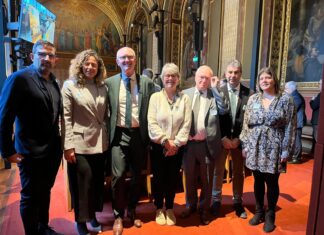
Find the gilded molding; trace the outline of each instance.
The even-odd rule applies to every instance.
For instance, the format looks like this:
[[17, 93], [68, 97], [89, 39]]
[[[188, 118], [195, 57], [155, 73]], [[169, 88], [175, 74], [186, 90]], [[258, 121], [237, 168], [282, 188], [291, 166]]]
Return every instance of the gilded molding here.
[[280, 79], [281, 83], [281, 87], [284, 87], [286, 77], [288, 54], [289, 36], [290, 30], [291, 12], [291, 6], [292, 0], [288, 0], [287, 3], [285, 24], [284, 37], [283, 55], [281, 69], [281, 75]]
[[281, 55], [283, 36], [284, 27], [285, 3], [287, 1], [279, 0], [275, 0], [274, 8], [273, 10], [272, 31], [272, 35], [270, 45], [270, 65], [276, 72], [280, 79], [281, 59], [282, 59]]
[[181, 29], [180, 24], [172, 23], [172, 33], [171, 50], [171, 61], [176, 64], [179, 65], [180, 63], [180, 59], [179, 55], [180, 49], [180, 29]]

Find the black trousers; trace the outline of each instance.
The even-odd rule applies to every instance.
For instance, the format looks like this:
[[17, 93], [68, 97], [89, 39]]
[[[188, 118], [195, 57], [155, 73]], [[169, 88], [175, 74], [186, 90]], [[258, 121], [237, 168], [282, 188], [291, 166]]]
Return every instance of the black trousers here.
[[162, 209], [164, 204], [165, 199], [165, 205], [166, 209], [173, 209], [175, 195], [178, 179], [180, 169], [182, 160], [183, 148], [180, 148], [177, 154], [173, 156], [167, 156], [169, 157], [164, 156], [163, 151], [163, 147], [158, 144], [152, 143], [151, 160], [153, 176], [152, 182], [153, 190], [154, 203], [157, 209]]
[[[115, 217], [123, 217], [126, 206], [130, 209], [135, 209], [140, 196], [140, 175], [145, 161], [144, 160], [147, 156], [147, 148], [142, 141], [139, 128], [128, 129], [117, 127], [114, 139], [113, 140], [111, 148], [111, 158], [112, 190], [112, 205]], [[132, 176], [129, 193], [126, 193], [126, 174], [128, 170], [131, 172]]]
[[75, 215], [75, 220], [78, 222], [86, 222], [94, 218], [95, 218], [95, 212], [102, 211], [103, 207], [104, 179], [104, 174], [106, 153], [99, 154], [90, 154], [92, 155], [77, 154], [76, 157], [77, 162], [74, 164], [68, 163], [68, 169], [69, 183], [72, 199], [73, 206]]
[[48, 225], [49, 219], [49, 212], [51, 188], [53, 187], [58, 170], [61, 161], [62, 153], [59, 153], [40, 158], [25, 157], [22, 162], [18, 164], [20, 172], [20, 177], [22, 189], [21, 191], [20, 212], [24, 227], [25, 233], [27, 235], [33, 235], [38, 234], [38, 228], [39, 224]]
[[273, 174], [267, 173], [263, 173], [259, 171], [253, 171], [254, 180], [254, 192], [256, 203], [256, 208], [258, 209], [263, 208], [264, 204], [265, 186], [266, 184], [267, 188], [267, 191], [268, 209], [274, 211], [276, 207], [279, 195], [279, 178], [280, 174], [279, 173]]

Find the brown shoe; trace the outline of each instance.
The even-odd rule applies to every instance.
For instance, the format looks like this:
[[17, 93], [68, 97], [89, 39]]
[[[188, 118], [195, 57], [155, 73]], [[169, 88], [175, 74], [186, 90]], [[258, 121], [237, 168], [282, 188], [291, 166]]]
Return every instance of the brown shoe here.
[[194, 207], [188, 207], [184, 209], [180, 215], [181, 218], [187, 218], [192, 214], [195, 212], [196, 212], [196, 208]]
[[118, 217], [120, 218], [116, 218], [113, 225], [113, 235], [122, 235], [123, 229], [123, 222], [122, 218]]

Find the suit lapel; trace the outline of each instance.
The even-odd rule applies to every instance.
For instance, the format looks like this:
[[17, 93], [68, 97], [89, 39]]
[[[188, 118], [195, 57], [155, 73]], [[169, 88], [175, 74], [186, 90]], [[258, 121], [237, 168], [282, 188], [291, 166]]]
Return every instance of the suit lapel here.
[[205, 106], [204, 115], [205, 119], [206, 119], [208, 112], [210, 109], [211, 103], [212, 105], [212, 100], [213, 96], [212, 92], [208, 89], [207, 91], [206, 102]]
[[111, 80], [111, 87], [109, 87], [109, 100], [112, 109], [117, 110], [119, 101], [119, 94], [121, 79], [121, 74], [117, 74], [116, 76], [110, 78]]
[[136, 77], [138, 89], [138, 106], [139, 112], [141, 111], [142, 97], [143, 99], [142, 95], [143, 97], [143, 90], [144, 88], [143, 79], [140, 79], [140, 75], [136, 74]]

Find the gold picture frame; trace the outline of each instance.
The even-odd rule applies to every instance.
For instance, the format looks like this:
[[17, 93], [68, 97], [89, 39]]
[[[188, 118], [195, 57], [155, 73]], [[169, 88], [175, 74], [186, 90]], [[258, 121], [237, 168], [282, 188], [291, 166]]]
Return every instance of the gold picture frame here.
[[[324, 57], [323, 47], [324, 41], [324, 3], [319, 4], [315, 1], [286, 0], [286, 6], [284, 40], [280, 77], [281, 79], [281, 85], [287, 81], [296, 81], [298, 84], [299, 90], [310, 91], [318, 90], [318, 82], [322, 77], [323, 71], [323, 62], [320, 56]], [[311, 35], [310, 30], [313, 34]]]

